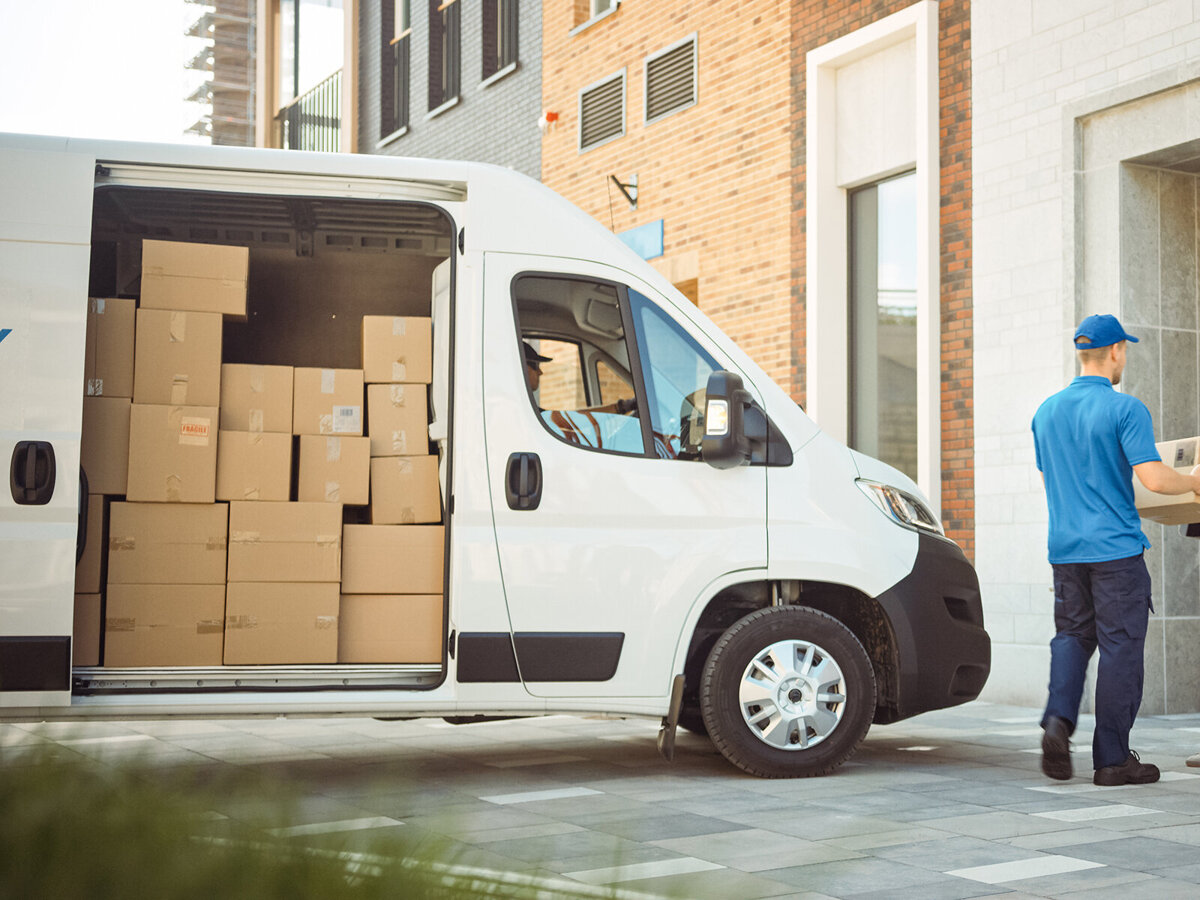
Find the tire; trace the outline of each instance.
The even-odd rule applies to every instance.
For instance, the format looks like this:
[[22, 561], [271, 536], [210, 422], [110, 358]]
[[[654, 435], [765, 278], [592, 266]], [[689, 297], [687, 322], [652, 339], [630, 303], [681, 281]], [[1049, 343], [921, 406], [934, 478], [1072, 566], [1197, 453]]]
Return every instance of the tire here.
[[770, 778], [808, 777], [829, 774], [853, 755], [869, 729], [875, 710], [875, 682], [871, 663], [859, 640], [842, 623], [822, 612], [796, 605], [761, 609], [737, 621], [718, 639], [705, 664], [700, 686], [700, 705], [708, 734], [720, 752], [737, 767], [750, 774]]

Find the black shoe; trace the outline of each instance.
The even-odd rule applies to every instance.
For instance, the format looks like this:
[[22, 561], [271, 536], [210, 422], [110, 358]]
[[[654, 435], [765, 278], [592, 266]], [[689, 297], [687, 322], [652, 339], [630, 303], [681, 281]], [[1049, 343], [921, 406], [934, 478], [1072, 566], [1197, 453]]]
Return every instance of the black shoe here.
[[1042, 744], [1042, 770], [1045, 775], [1055, 780], [1069, 780], [1073, 773], [1069, 740], [1070, 728], [1068, 721], [1051, 715], [1045, 723]]
[[1124, 763], [1120, 765], [1103, 767], [1095, 771], [1093, 783], [1100, 786], [1116, 786], [1128, 784], [1147, 784], [1157, 782], [1161, 773], [1156, 765], [1141, 763], [1137, 753], [1132, 750]]

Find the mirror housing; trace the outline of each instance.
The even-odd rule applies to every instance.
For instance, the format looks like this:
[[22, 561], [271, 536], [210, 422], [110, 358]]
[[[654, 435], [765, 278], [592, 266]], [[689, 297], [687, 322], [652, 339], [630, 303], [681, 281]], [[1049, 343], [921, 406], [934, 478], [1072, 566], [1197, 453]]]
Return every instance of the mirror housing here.
[[[710, 374], [707, 383], [705, 409], [705, 431], [701, 448], [702, 457], [709, 465], [719, 469], [733, 468], [748, 463], [752, 446], [746, 432], [746, 412], [751, 406], [752, 398], [749, 392], [745, 390], [740, 376], [726, 371], [717, 371]], [[763, 427], [758, 422], [754, 422], [756, 430]]]

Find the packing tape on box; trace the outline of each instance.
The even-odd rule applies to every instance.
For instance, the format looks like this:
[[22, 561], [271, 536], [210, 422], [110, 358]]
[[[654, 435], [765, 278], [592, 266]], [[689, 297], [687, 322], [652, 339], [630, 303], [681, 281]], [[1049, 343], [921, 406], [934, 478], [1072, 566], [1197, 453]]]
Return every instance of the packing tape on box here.
[[186, 341], [187, 319], [187, 312], [171, 311], [169, 318], [168, 336], [170, 343], [182, 343]]
[[321, 369], [321, 394], [333, 394], [335, 391], [336, 375], [336, 371], [332, 369]]
[[261, 532], [257, 531], [240, 531], [236, 530], [230, 532], [230, 543], [259, 543], [261, 540]]
[[415, 524], [416, 520], [415, 509], [412, 507], [403, 507], [400, 509], [399, 516], [400, 524]]
[[237, 615], [226, 617], [226, 629], [233, 630], [255, 628], [259, 625], [258, 617], [254, 615]]
[[89, 312], [99, 315], [103, 315], [105, 313], [106, 303], [105, 298], [89, 298]]
[[400, 384], [394, 384], [389, 386], [389, 395], [392, 406], [397, 407], [406, 407], [406, 385]]
[[109, 544], [109, 551], [136, 550], [136, 542], [134, 537], [111, 537]]
[[325, 502], [336, 503], [340, 503], [340, 483], [336, 481], [326, 481], [325, 486], [324, 498]]
[[133, 617], [106, 617], [106, 630], [113, 632], [131, 632], [135, 631], [136, 625], [136, 619]]
[[395, 466], [398, 474], [403, 475], [411, 475], [413, 472], [413, 462], [409, 459], [400, 459], [396, 461]]
[[184, 405], [187, 401], [189, 375], [185, 374], [175, 374], [172, 379], [171, 388], [171, 396], [170, 403], [174, 405]]
[[225, 629], [224, 622], [220, 620], [208, 619], [206, 620], [199, 620], [196, 624], [196, 633], [201, 635], [223, 633]]
[[88, 379], [87, 383], [86, 392], [87, 396], [103, 396], [103, 379], [99, 378], [95, 379]]
[[338, 616], [322, 616], [320, 615], [315, 617], [315, 626], [317, 630], [325, 630], [336, 629], [338, 622]]
[[209, 551], [217, 551], [226, 549], [226, 540], [224, 536], [212, 536], [207, 539], [205, 545], [205, 549]]
[[398, 381], [403, 381], [407, 380], [406, 357], [401, 357], [393, 361], [392, 366], [392, 372], [393, 380]]
[[328, 534], [322, 535], [320, 534], [316, 536], [316, 544], [321, 547], [334, 546], [340, 545], [341, 535], [337, 534], [330, 535]]
[[403, 454], [407, 452], [407, 434], [406, 430], [393, 430], [392, 435], [391, 447], [394, 452]]
[[319, 433], [322, 434], [329, 434], [333, 432], [333, 418], [332, 414], [322, 414], [318, 417]]
[[258, 500], [260, 495], [260, 489], [257, 487], [248, 487], [243, 490], [242, 500]]
[[341, 456], [341, 438], [337, 437], [326, 437], [326, 462], [336, 462], [340, 460]]
[[264, 439], [261, 432], [253, 432], [253, 431], [247, 434], [246, 439], [247, 446], [254, 447], [261, 446]]
[[251, 366], [249, 370], [249, 388], [252, 393], [260, 394], [264, 392], [265, 384], [265, 369], [261, 366]]
[[264, 431], [264, 420], [265, 418], [263, 409], [250, 409], [248, 415], [248, 431], [252, 433], [260, 433]]
[[403, 317], [393, 317], [392, 322], [392, 334], [395, 336], [405, 336], [407, 331], [406, 319]]
[[182, 484], [181, 476], [172, 474], [167, 476], [165, 480], [165, 492], [167, 502], [181, 502]]

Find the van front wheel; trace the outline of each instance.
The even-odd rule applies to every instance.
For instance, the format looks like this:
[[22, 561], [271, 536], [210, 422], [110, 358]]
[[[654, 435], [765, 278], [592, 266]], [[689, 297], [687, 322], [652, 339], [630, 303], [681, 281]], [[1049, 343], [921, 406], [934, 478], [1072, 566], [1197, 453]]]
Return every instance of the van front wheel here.
[[700, 702], [705, 725], [714, 744], [730, 762], [752, 775], [774, 778], [828, 775], [852, 755], [870, 728], [875, 706], [875, 683], [871, 663], [858, 639], [841, 623], [827, 614], [805, 607], [787, 606], [761, 609], [739, 620], [718, 639], [706, 662], [700, 686]]

